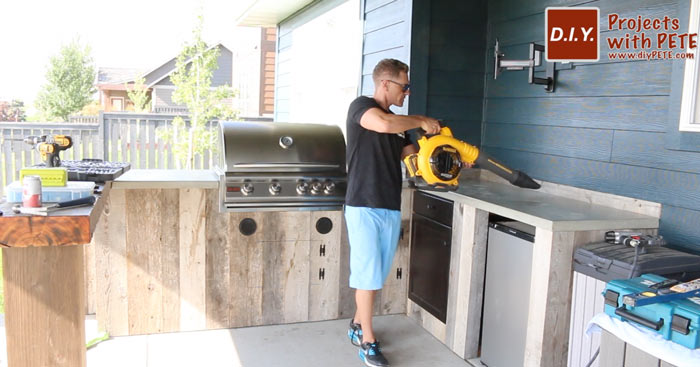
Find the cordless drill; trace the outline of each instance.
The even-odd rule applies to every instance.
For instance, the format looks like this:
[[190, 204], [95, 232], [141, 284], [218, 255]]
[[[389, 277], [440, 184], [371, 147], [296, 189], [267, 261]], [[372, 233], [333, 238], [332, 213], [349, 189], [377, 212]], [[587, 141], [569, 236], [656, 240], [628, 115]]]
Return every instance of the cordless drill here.
[[625, 245], [633, 247], [660, 246], [666, 245], [666, 240], [661, 235], [645, 235], [640, 232], [626, 231], [608, 231], [605, 235], [606, 242]]
[[66, 135], [42, 135], [40, 136], [32, 136], [26, 137], [23, 141], [30, 145], [35, 146], [46, 166], [47, 167], [58, 167], [62, 164], [59, 156], [59, 152], [71, 148], [73, 143], [71, 137]]

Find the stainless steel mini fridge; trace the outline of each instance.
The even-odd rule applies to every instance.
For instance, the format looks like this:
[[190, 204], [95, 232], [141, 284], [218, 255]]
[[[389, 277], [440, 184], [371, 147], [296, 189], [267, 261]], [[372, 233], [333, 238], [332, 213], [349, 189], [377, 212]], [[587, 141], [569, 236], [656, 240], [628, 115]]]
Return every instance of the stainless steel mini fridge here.
[[528, 316], [532, 258], [535, 228], [519, 222], [497, 222], [489, 224], [487, 257], [484, 294], [482, 336], [480, 361], [489, 367], [504, 367], [523, 366]]

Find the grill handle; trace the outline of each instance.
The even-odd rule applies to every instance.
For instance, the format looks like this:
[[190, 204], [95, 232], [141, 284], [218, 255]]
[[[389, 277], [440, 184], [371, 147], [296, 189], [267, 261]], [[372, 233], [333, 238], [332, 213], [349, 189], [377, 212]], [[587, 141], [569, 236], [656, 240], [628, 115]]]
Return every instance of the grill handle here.
[[235, 170], [236, 168], [259, 169], [291, 169], [295, 168], [318, 169], [337, 169], [341, 166], [337, 164], [326, 164], [304, 163], [237, 163], [232, 166]]

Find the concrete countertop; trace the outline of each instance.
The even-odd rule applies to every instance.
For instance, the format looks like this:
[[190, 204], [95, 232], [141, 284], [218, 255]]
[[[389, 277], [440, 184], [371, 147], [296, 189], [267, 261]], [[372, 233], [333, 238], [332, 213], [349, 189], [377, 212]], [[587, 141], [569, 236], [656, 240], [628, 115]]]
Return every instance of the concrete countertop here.
[[174, 188], [191, 188], [218, 189], [219, 185], [219, 176], [212, 170], [173, 170], [151, 169], [133, 169], [128, 171], [113, 181], [112, 189], [151, 189]]
[[633, 228], [637, 229], [646, 228], [658, 228], [659, 222], [658, 218], [585, 202], [541, 192], [537, 190], [525, 189], [508, 184], [482, 180], [477, 177], [461, 177], [458, 190], [451, 192], [441, 192], [422, 190], [432, 194], [522, 222], [534, 226], [553, 231], [579, 231]]

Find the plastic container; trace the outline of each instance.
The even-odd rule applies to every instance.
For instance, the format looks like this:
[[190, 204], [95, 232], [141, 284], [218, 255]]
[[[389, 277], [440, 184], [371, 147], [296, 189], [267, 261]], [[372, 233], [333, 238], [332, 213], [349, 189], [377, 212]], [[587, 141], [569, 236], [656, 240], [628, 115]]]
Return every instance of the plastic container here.
[[[42, 187], [42, 202], [58, 202], [83, 198], [93, 194], [95, 183], [93, 182], [79, 181], [68, 181], [64, 187]], [[8, 202], [17, 203], [22, 202], [22, 184], [20, 181], [16, 181], [5, 187], [5, 192]]]

